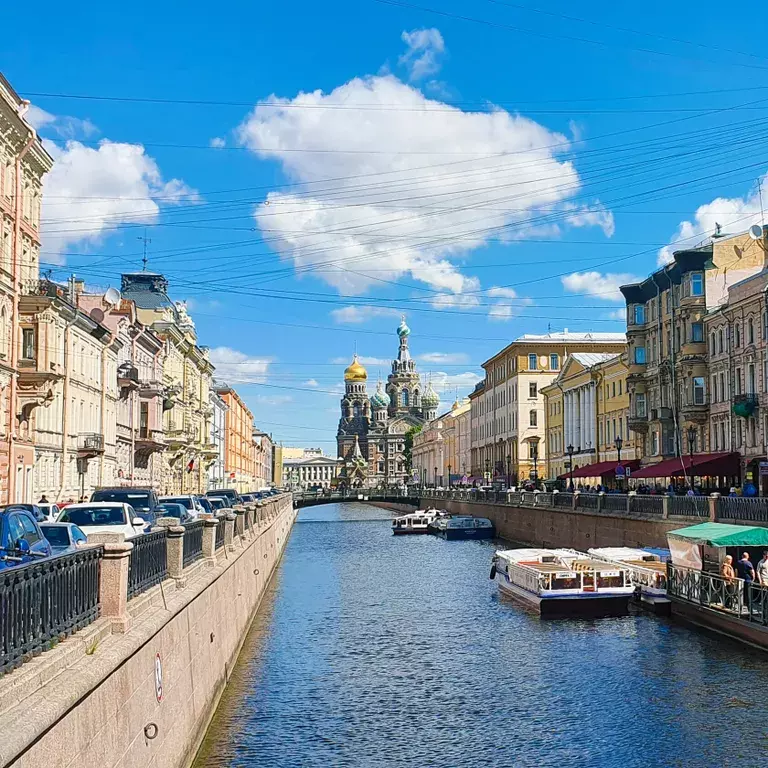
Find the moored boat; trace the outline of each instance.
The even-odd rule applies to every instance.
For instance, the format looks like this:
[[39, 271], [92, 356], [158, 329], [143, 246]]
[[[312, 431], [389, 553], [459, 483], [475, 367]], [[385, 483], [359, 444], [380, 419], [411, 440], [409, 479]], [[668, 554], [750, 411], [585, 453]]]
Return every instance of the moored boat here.
[[571, 549], [525, 549], [497, 551], [492, 561], [491, 578], [498, 581], [500, 591], [538, 610], [542, 616], [577, 616], [600, 617], [626, 614], [634, 589], [627, 566], [593, 558], [587, 554]]
[[436, 510], [418, 510], [415, 512], [393, 518], [392, 525], [393, 535], [401, 535], [427, 534], [430, 523], [435, 519], [437, 513]]
[[495, 535], [495, 529], [490, 519], [467, 516], [445, 516], [436, 518], [430, 526], [430, 531], [436, 535], [447, 540], [478, 539], [492, 539]]
[[662, 552], [628, 547], [589, 548], [588, 553], [594, 558], [614, 564], [626, 566], [630, 572], [630, 577], [642, 605], [659, 614], [669, 614], [671, 604], [667, 594], [667, 567]]

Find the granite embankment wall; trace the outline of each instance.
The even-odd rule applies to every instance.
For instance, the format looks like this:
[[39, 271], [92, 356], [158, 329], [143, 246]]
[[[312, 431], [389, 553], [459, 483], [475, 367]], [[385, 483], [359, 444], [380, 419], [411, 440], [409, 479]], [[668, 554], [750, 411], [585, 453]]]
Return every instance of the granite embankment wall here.
[[103, 627], [104, 618], [0, 679], [0, 765], [16, 768], [64, 768], [69, 766], [135, 768], [183, 768], [191, 764], [225, 686], [266, 587], [281, 556], [296, 516], [290, 494], [267, 501], [264, 520], [236, 535], [213, 557], [185, 569], [183, 581], [170, 579], [128, 603], [130, 621], [126, 632], [116, 634]]
[[414, 504], [390, 502], [386, 502], [366, 501], [365, 504], [387, 510], [397, 514], [407, 514], [415, 511], [418, 507]]
[[644, 519], [606, 513], [590, 514], [588, 510], [574, 510], [557, 508], [513, 506], [500, 504], [459, 501], [425, 497], [422, 501], [422, 507], [434, 506], [440, 509], [447, 509], [450, 513], [486, 517], [494, 523], [499, 537], [515, 542], [537, 546], [556, 547], [570, 547], [583, 551], [592, 547], [620, 546], [639, 547], [667, 547], [666, 535], [668, 531], [690, 525], [701, 520], [674, 521], [669, 519]]

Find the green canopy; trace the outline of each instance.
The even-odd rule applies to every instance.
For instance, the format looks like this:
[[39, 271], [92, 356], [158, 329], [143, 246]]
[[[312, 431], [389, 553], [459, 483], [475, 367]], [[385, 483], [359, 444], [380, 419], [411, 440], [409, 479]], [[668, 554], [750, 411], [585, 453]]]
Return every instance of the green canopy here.
[[736, 546], [768, 546], [768, 528], [708, 522], [668, 532], [668, 539], [679, 539], [696, 544], [704, 544], [717, 547]]

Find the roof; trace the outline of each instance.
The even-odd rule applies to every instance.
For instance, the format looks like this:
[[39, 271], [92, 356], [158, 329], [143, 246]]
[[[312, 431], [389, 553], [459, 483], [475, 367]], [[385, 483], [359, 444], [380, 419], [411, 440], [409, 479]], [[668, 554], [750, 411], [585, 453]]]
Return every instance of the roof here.
[[[573, 469], [573, 479], [581, 478], [594, 478], [615, 475], [615, 470], [619, 466], [619, 462], [615, 461], [602, 461], [576, 468]], [[627, 460], [620, 463], [625, 468], [630, 468], [632, 478], [638, 475], [634, 471], [640, 464], [639, 460]], [[570, 479], [572, 473], [566, 472], [560, 476], [560, 479]]]
[[515, 340], [512, 344], [523, 343], [561, 342], [578, 343], [589, 343], [600, 342], [619, 343], [626, 342], [626, 337], [625, 333], [606, 332], [570, 332], [566, 329], [561, 332], [553, 332], [545, 334], [525, 334]]
[[740, 474], [740, 461], [738, 453], [721, 452], [717, 453], [696, 454], [670, 459], [646, 466], [632, 473], [632, 478], [664, 478], [681, 477], [687, 474], [697, 477], [728, 477]]
[[175, 311], [175, 306], [168, 295], [168, 282], [162, 274], [150, 272], [124, 273], [121, 278], [121, 292], [123, 297], [131, 299], [140, 309], [156, 309], [169, 308]]
[[569, 355], [587, 368], [621, 356], [619, 354], [611, 353], [599, 353], [577, 352]]
[[709, 522], [671, 531], [667, 534], [669, 539], [679, 539], [693, 543], [719, 547], [734, 546], [768, 546], [768, 528]]

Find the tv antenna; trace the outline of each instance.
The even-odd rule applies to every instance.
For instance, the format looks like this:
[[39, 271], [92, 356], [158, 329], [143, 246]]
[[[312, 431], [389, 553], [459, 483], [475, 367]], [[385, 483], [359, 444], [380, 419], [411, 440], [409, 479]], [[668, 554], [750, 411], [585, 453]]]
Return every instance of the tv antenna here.
[[147, 254], [148, 246], [152, 241], [147, 235], [147, 231], [145, 228], [143, 237], [138, 237], [137, 239], [143, 242], [143, 256], [142, 260], [143, 266], [143, 271], [147, 271], [148, 258]]

